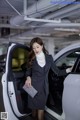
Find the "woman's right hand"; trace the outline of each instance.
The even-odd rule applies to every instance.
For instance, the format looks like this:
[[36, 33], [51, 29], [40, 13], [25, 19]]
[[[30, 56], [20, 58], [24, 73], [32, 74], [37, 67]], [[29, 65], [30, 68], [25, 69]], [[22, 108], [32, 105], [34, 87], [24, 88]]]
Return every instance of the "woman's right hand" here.
[[27, 81], [26, 79], [25, 84], [27, 87], [31, 87], [31, 77], [27, 77]]

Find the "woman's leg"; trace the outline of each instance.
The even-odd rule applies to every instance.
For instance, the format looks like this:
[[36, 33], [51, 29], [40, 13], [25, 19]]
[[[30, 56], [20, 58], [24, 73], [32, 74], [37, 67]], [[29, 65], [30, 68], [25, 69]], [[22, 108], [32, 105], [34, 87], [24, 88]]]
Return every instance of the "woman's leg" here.
[[37, 113], [38, 115], [37, 110], [32, 110], [32, 116], [34, 120], [37, 120]]
[[44, 110], [38, 110], [38, 120], [44, 120]]

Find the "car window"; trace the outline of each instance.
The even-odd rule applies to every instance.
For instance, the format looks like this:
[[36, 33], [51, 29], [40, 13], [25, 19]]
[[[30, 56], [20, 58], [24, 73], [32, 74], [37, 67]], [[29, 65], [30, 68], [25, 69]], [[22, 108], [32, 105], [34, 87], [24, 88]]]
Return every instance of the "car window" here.
[[[15, 71], [21, 71], [19, 70], [25, 69], [28, 58], [28, 51], [22, 48], [16, 48], [13, 53], [12, 60], [12, 70]], [[24, 64], [25, 64], [25, 65], [24, 66]]]
[[[59, 76], [59, 77], [54, 74], [56, 73], [53, 73], [50, 69], [49, 78], [49, 95], [47, 103], [47, 106], [54, 111], [61, 115], [63, 110], [62, 109], [62, 100], [63, 86], [64, 80], [67, 75], [67, 74], [64, 76]], [[75, 51], [70, 51], [66, 53], [60, 57], [59, 56], [59, 60], [58, 58], [55, 63], [56, 63], [57, 67], [60, 69], [64, 69], [71, 68], [71, 72], [77, 59], [80, 54], [80, 50], [73, 50]]]
[[59, 61], [58, 59], [58, 62], [56, 64], [59, 68], [63, 69], [67, 68], [72, 67], [74, 66], [75, 62], [79, 55], [78, 53], [80, 52], [76, 51], [78, 52], [74, 51], [76, 52], [71, 53], [68, 55], [64, 57]]

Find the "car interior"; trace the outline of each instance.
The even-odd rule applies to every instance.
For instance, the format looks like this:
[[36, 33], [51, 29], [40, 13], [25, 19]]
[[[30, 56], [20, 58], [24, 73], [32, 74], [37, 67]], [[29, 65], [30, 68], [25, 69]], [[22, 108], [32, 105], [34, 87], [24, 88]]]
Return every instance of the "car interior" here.
[[13, 81], [16, 95], [16, 99], [18, 108], [21, 114], [22, 113], [30, 112], [30, 111], [27, 107], [27, 93], [23, 90], [23, 86], [25, 83], [26, 78], [25, 75], [26, 69], [26, 65], [28, 58], [27, 59], [28, 55], [28, 50], [26, 50], [22, 48], [17, 48], [13, 51], [12, 58], [12, 69]]

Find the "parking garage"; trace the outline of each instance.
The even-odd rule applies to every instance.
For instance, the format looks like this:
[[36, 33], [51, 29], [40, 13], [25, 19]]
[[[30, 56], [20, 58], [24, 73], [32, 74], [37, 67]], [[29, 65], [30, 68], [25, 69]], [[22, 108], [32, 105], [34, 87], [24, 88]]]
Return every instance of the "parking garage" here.
[[[7, 68], [11, 66], [13, 74], [15, 79], [18, 79], [14, 82], [13, 83], [21, 86], [20, 79], [21, 81], [20, 74], [22, 78], [24, 77], [22, 71], [19, 75], [15, 73], [22, 70], [21, 66], [27, 58], [28, 50], [22, 46], [26, 46], [29, 47], [31, 39], [35, 37], [39, 37], [43, 40], [45, 47], [52, 56], [54, 60], [56, 65], [61, 69], [71, 67], [73, 67], [71, 74], [77, 74], [77, 82], [74, 79], [74, 83], [77, 84], [77, 83], [79, 79], [79, 68], [80, 40], [80, 1], [78, 0], [0, 0], [0, 78], [1, 76], [0, 85], [1, 92], [0, 107], [0, 112], [7, 112], [9, 115], [9, 120], [11, 116], [10, 115], [9, 111], [14, 111], [11, 114], [14, 120], [32, 119], [31, 118], [30, 110], [29, 109], [29, 114], [27, 110], [23, 110], [25, 105], [25, 101], [23, 100], [21, 96], [24, 93], [21, 93], [20, 88], [14, 87], [10, 80], [12, 79], [10, 75], [10, 78], [7, 74], [10, 69]], [[65, 76], [59, 77], [56, 76], [52, 74], [51, 70], [51, 75], [49, 79], [54, 79], [50, 84], [51, 92], [53, 95], [50, 94], [48, 99], [47, 106], [45, 106], [45, 119], [52, 120], [73, 120], [65, 117], [65, 115], [62, 104], [62, 95], [66, 96], [63, 92], [63, 84], [69, 84], [63, 80], [66, 79], [71, 79], [72, 77]], [[17, 100], [12, 99], [16, 96], [16, 99], [19, 95], [21, 103], [20, 105], [17, 98]], [[78, 112], [74, 115], [74, 120], [79, 120], [80, 116], [76, 118], [75, 116], [78, 116]], [[6, 97], [7, 98], [3, 97], [3, 93], [5, 94], [5, 90], [9, 90], [7, 94], [6, 92]], [[4, 99], [5, 99], [9, 102], [10, 100], [10, 104], [5, 105], [6, 103]], [[11, 95], [15, 92], [13, 91], [17, 91], [17, 95], [13, 96]], [[8, 82], [4, 82], [7, 77], [9, 77], [9, 81]], [[78, 104], [78, 107], [80, 102], [78, 100], [78, 102], [74, 100], [75, 104]], [[78, 95], [75, 97], [79, 100]], [[57, 81], [62, 80], [63, 82], [59, 82]], [[8, 86], [13, 86], [9, 89]], [[70, 85], [74, 85], [72, 83], [72, 81]], [[76, 77], [73, 75], [73, 79], [74, 78]], [[51, 89], [54, 87], [56, 89]], [[73, 95], [76, 92], [74, 91]], [[4, 74], [3, 76], [2, 78], [2, 74]], [[68, 95], [67, 98], [69, 100]], [[66, 104], [68, 103], [63, 102]], [[12, 56], [9, 55], [12, 54]], [[1, 79], [4, 78], [4, 80]], [[20, 44], [19, 46], [17, 45]], [[71, 90], [73, 89], [68, 89]]]

